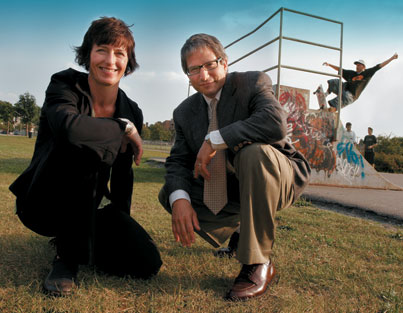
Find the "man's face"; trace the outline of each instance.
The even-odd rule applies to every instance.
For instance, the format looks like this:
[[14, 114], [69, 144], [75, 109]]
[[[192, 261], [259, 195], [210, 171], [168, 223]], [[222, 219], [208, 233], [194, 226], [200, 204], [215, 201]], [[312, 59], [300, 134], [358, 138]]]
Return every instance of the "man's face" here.
[[[214, 69], [210, 70], [206, 70], [203, 66], [200, 70], [200, 73], [194, 75], [188, 76], [191, 84], [197, 91], [201, 93], [210, 98], [213, 98], [224, 85], [228, 67], [226, 58], [218, 62], [218, 66]], [[190, 54], [187, 58], [187, 65], [188, 69], [194, 67], [200, 66], [206, 63], [217, 60], [217, 57], [214, 53], [210, 48], [205, 47], [196, 50]]]
[[347, 131], [351, 131], [351, 125], [346, 125], [346, 127]]
[[365, 70], [365, 66], [363, 64], [359, 63], [357, 63], [356, 66], [356, 72], [360, 73], [361, 72]]
[[372, 135], [373, 130], [372, 132], [372, 130], [368, 128], [368, 134], [371, 135]]

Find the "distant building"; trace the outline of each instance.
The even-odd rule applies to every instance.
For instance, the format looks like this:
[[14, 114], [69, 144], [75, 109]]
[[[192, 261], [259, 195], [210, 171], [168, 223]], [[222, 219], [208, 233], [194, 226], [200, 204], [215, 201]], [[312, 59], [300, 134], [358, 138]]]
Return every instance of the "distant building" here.
[[165, 120], [164, 122], [161, 122], [162, 126], [163, 126], [164, 130], [173, 130], [174, 128], [174, 126], [173, 119], [169, 120]]

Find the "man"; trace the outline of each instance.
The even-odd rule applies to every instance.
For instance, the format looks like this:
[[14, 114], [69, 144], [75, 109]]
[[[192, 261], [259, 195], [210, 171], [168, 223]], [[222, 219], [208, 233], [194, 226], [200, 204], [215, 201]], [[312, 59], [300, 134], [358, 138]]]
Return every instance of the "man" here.
[[[388, 64], [393, 60], [398, 58], [398, 54], [396, 52], [392, 57], [381, 63], [371, 68], [366, 69], [366, 64], [364, 60], [360, 60], [353, 62], [356, 66], [356, 71], [343, 69], [342, 76], [345, 81], [342, 85], [342, 96], [341, 109], [352, 103], [358, 99], [362, 92], [369, 82], [372, 77], [378, 70], [382, 68]], [[334, 112], [337, 110], [338, 103], [339, 85], [339, 79], [330, 79], [328, 82], [328, 88], [325, 94], [325, 97], [332, 93], [336, 94], [338, 96], [328, 101], [330, 106], [329, 111]], [[339, 67], [324, 61], [323, 65], [328, 66], [337, 71], [339, 71]], [[313, 93], [315, 94], [318, 90]]]
[[374, 165], [374, 158], [375, 154], [374, 152], [374, 148], [377, 144], [377, 142], [376, 138], [373, 134], [373, 129], [370, 127], [368, 127], [368, 136], [367, 134], [364, 138], [365, 151], [364, 153], [364, 157], [373, 167]]
[[[183, 46], [181, 52], [182, 67], [192, 85], [198, 92], [185, 100], [176, 108], [173, 114], [176, 132], [176, 138], [170, 154], [166, 161], [166, 182], [159, 195], [160, 202], [172, 215], [172, 229], [176, 241], [187, 247], [191, 246], [195, 240], [194, 230], [215, 247], [223, 243], [241, 225], [237, 250], [237, 258], [243, 265], [240, 273], [231, 289], [226, 295], [226, 299], [233, 300], [250, 298], [263, 294], [275, 274], [274, 266], [270, 259], [270, 253], [273, 245], [275, 228], [274, 221], [276, 211], [289, 206], [300, 194], [308, 181], [310, 170], [308, 163], [286, 140], [286, 116], [273, 94], [271, 80], [266, 74], [260, 72], [228, 73], [227, 56], [222, 45], [215, 37], [204, 34], [197, 34], [190, 37]], [[214, 181], [224, 177], [223, 185]], [[210, 204], [211, 200], [223, 202], [219, 204]], [[211, 191], [216, 191], [217, 197], [211, 196]], [[224, 171], [220, 174], [215, 173], [220, 170]], [[214, 127], [217, 121], [218, 127]]]
[[346, 143], [350, 143], [355, 144], [356, 142], [356, 135], [354, 131], [352, 131], [352, 126], [351, 122], [347, 122], [346, 125], [346, 130], [343, 131], [343, 135], [341, 141], [342, 142]]

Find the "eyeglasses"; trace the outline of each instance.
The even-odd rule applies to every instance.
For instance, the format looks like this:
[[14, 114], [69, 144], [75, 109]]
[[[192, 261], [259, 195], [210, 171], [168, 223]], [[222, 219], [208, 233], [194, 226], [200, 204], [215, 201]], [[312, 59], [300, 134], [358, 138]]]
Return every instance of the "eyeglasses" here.
[[190, 76], [196, 75], [199, 74], [201, 69], [203, 68], [203, 69], [208, 71], [213, 70], [218, 67], [218, 61], [219, 63], [222, 59], [222, 57], [212, 61], [207, 62], [199, 66], [194, 66], [187, 69], [187, 75]]

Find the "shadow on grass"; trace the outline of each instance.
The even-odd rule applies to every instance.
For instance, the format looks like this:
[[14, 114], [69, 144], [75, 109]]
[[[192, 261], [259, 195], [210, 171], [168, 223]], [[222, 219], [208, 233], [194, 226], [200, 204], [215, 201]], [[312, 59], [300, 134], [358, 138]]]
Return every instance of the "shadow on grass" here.
[[164, 181], [165, 169], [161, 168], [141, 167], [137, 168], [134, 168], [134, 181], [140, 183], [150, 182], [153, 183], [164, 183]]
[[239, 273], [234, 272], [234, 278], [225, 277], [225, 275], [213, 274], [206, 275], [194, 273], [194, 278], [184, 278], [174, 273], [164, 271], [153, 278], [153, 284], [157, 284], [158, 289], [153, 290], [153, 293], [158, 294], [162, 296], [167, 294], [173, 296], [174, 296], [186, 290], [185, 294], [193, 292], [196, 290], [202, 290], [210, 292], [218, 299], [222, 298], [231, 286], [235, 277]]
[[[159, 274], [149, 280], [134, 279], [129, 277], [122, 278], [102, 273], [89, 266], [80, 266], [78, 281], [82, 288], [89, 289], [103, 287], [101, 288], [113, 289], [118, 292], [126, 293], [132, 289], [137, 294], [145, 294], [151, 291], [155, 295], [176, 295], [191, 290], [205, 290], [213, 293], [218, 297], [222, 297], [234, 279], [217, 274], [200, 272], [188, 273], [184, 277], [171, 269], [161, 270]], [[55, 254], [54, 249], [48, 244], [49, 238], [38, 236], [34, 234], [16, 234], [14, 235], [1, 235], [0, 240], [0, 288], [14, 288], [25, 287], [33, 294], [42, 293], [42, 283], [51, 268], [51, 262]], [[199, 258], [204, 254], [211, 254], [213, 249], [206, 247], [197, 247], [197, 249], [184, 249], [180, 247], [172, 247], [161, 250], [161, 254], [167, 257], [190, 259]]]
[[17, 174], [19, 174], [23, 172], [28, 166], [31, 160], [30, 158], [15, 158], [11, 159], [1, 159], [0, 162], [0, 173]]
[[26, 234], [19, 233], [14, 235], [2, 235], [0, 238], [0, 265], [0, 287], [19, 286], [29, 286], [35, 281], [41, 281], [45, 276], [49, 270], [51, 261], [55, 253], [48, 243], [49, 238]]
[[[134, 167], [134, 173], [135, 177], [134, 178], [135, 182], [142, 182], [163, 183], [164, 181], [165, 169], [160, 167], [151, 167], [146, 165], [139, 167]], [[0, 173], [9, 174], [15, 174], [19, 175], [29, 166], [31, 159], [29, 158], [15, 158], [13, 159], [0, 159]]]

